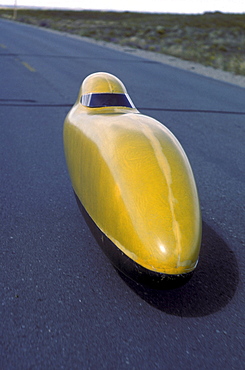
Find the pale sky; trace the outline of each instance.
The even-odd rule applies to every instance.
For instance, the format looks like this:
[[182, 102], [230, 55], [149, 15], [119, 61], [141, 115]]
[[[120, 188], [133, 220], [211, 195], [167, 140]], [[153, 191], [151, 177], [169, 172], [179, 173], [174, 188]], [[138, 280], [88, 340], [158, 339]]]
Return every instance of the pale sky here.
[[245, 0], [152, 0], [148, 1], [136, 0], [126, 0], [120, 1], [114, 0], [91, 0], [87, 1], [80, 0], [0, 0], [0, 7], [6, 5], [14, 5], [15, 1], [16, 1], [18, 6], [34, 6], [50, 8], [82, 9], [101, 10], [135, 11], [148, 12], [175, 13], [202, 13], [206, 11], [219, 11], [229, 13], [245, 13]]

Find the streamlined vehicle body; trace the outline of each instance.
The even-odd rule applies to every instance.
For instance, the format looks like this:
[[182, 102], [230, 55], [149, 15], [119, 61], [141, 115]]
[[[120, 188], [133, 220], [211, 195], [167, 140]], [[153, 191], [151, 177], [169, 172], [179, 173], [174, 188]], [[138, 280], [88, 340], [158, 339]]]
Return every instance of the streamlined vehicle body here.
[[163, 124], [152, 118], [141, 114], [134, 106], [122, 82], [111, 74], [99, 72], [88, 76], [83, 82], [76, 102], [66, 117], [64, 125], [64, 145], [67, 164], [73, 188], [79, 205], [90, 227], [98, 242], [115, 267], [130, 278], [142, 283], [170, 284], [177, 285], [182, 281], [188, 280], [197, 265], [201, 240], [201, 215], [197, 190], [191, 166], [182, 147], [176, 138]]

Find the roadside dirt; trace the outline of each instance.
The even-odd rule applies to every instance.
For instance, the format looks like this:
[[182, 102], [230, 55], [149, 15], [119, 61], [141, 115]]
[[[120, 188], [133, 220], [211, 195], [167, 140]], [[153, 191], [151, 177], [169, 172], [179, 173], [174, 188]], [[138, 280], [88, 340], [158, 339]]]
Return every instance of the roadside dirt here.
[[68, 37], [82, 38], [85, 41], [124, 52], [127, 53], [139, 56], [140, 57], [161, 63], [167, 64], [178, 68], [186, 70], [218, 80], [245, 88], [245, 76], [235, 75], [235, 74], [210, 67], [204, 66], [198, 63], [182, 60], [175, 57], [154, 52], [146, 51], [125, 46], [121, 46], [116, 44], [103, 41], [98, 41], [90, 38], [67, 34]]

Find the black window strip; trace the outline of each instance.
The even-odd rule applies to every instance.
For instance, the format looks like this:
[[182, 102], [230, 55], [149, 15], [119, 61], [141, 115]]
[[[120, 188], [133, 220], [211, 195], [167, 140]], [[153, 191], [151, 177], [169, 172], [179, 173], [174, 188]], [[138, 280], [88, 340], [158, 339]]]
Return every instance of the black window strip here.
[[92, 108], [108, 107], [112, 106], [116, 106], [134, 108], [134, 106], [131, 100], [127, 94], [123, 94], [103, 93], [99, 93], [97, 94], [89, 94], [83, 95], [81, 101], [82, 105]]

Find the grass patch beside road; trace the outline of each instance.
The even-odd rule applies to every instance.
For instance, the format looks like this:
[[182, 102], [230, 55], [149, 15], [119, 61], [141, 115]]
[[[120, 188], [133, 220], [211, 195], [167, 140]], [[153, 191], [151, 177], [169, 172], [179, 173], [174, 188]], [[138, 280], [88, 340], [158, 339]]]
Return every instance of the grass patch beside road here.
[[[98, 40], [102, 40], [122, 45], [171, 55], [182, 59], [196, 62], [240, 75], [245, 75], [245, 14], [226, 14], [218, 12], [199, 15], [157, 14], [125, 12], [83, 11], [37, 10], [19, 9], [17, 13], [17, 21], [88, 37]], [[12, 18], [14, 10], [6, 9], [0, 9], [0, 17]]]

